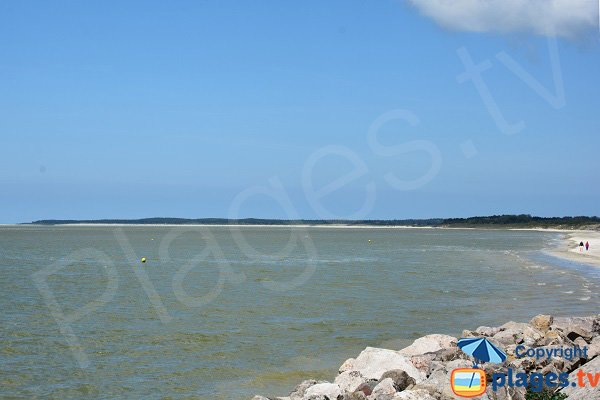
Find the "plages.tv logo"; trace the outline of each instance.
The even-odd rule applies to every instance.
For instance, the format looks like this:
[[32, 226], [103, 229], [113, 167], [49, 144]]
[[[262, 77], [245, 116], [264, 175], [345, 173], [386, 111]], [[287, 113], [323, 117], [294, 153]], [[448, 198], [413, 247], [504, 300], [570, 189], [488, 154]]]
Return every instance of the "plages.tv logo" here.
[[487, 388], [486, 383], [486, 376], [484, 371], [478, 367], [478, 362], [502, 363], [506, 358], [506, 354], [500, 349], [490, 342], [485, 338], [463, 338], [458, 341], [458, 347], [466, 354], [473, 357], [475, 361], [472, 368], [459, 368], [452, 371], [450, 380], [452, 390], [456, 396], [468, 398], [480, 396], [485, 393]]

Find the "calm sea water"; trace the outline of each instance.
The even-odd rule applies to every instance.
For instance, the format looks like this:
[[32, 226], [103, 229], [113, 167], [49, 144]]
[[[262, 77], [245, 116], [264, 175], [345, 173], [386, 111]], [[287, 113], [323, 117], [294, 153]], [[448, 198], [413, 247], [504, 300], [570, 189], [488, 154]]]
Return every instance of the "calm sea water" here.
[[332, 379], [339, 364], [368, 346], [399, 348], [428, 333], [460, 334], [463, 329], [515, 320], [526, 321], [539, 312], [560, 315], [597, 313], [600, 305], [598, 269], [556, 261], [540, 250], [558, 245], [558, 235], [540, 232], [481, 230], [290, 228], [246, 227], [233, 232], [227, 227], [194, 228], [186, 227], [0, 227], [0, 398], [44, 398], [246, 399], [256, 393], [285, 395], [297, 382], [310, 377]]

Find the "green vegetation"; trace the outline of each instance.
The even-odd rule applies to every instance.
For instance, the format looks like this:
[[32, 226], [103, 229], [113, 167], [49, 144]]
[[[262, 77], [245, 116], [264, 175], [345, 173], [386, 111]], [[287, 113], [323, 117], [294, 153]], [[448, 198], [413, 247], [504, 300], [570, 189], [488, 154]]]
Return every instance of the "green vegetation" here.
[[242, 219], [208, 218], [194, 219], [172, 218], [118, 219], [82, 220], [38, 220], [31, 224], [50, 225], [75, 224], [149, 224], [180, 225], [200, 224], [211, 225], [231, 224], [246, 225], [310, 225], [314, 226], [331, 225], [345, 225], [354, 226], [358, 225], [379, 226], [445, 227], [502, 228], [549, 228], [580, 229], [584, 228], [593, 229], [600, 229], [600, 218], [583, 216], [571, 217], [539, 217], [528, 215], [496, 215], [465, 218], [429, 219], [366, 220], [301, 220], [259, 219], [252, 218]]
[[568, 396], [563, 393], [559, 393], [546, 389], [545, 389], [540, 392], [535, 392], [528, 390], [525, 396], [525, 400], [564, 400]]
[[530, 227], [553, 228], [559, 228], [570, 229], [586, 227], [597, 228], [600, 224], [600, 217], [577, 216], [573, 217], [538, 217], [525, 214], [519, 215], [499, 215], [479, 217], [444, 219], [442, 225], [452, 227], [478, 227], [482, 226], [497, 227], [519, 227], [523, 228]]

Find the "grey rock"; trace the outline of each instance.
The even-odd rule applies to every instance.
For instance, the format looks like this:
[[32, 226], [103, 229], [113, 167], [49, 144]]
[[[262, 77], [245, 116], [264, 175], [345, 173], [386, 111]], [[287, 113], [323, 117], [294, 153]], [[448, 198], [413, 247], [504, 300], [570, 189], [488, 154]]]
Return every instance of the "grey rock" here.
[[346, 371], [352, 370], [355, 359], [353, 358], [349, 358], [339, 367], [338, 371], [340, 374]]
[[583, 317], [555, 317], [552, 326], [564, 331], [570, 327], [577, 327], [589, 332], [594, 332], [595, 327], [600, 323], [600, 314], [595, 316]]
[[403, 355], [396, 351], [391, 350], [368, 347], [355, 359], [353, 366], [353, 370], [359, 371], [365, 378], [379, 380], [384, 372], [395, 369], [400, 369], [406, 372], [418, 382], [424, 379], [425, 375], [413, 365], [408, 357]]
[[291, 400], [302, 400], [306, 391], [308, 388], [321, 382], [314, 380], [306, 380], [296, 386], [296, 388], [291, 392], [289, 396]]
[[[584, 387], [574, 386], [567, 386], [559, 391], [567, 395], [569, 400], [588, 400], [600, 398], [600, 385], [593, 387], [590, 385], [588, 380], [588, 384]], [[595, 373], [600, 371], [600, 357], [597, 357], [587, 363], [582, 367], [574, 371], [569, 374], [569, 382], [577, 382], [577, 374], [580, 369], [587, 373], [591, 372]]]
[[421, 389], [417, 389], [415, 390], [407, 390], [400, 393], [396, 393], [392, 399], [395, 400], [436, 400], [436, 398], [431, 395], [427, 390]]
[[587, 346], [587, 358], [590, 360], [594, 358], [599, 355], [600, 355], [600, 336], [597, 336], [592, 339], [591, 343]]
[[342, 399], [345, 400], [367, 400], [367, 396], [362, 392], [356, 391], [358, 392], [348, 393], [344, 394]]
[[499, 332], [501, 328], [495, 327], [480, 326], [474, 331], [479, 335], [489, 337], [493, 336]]
[[[429, 354], [418, 355], [412, 356], [410, 359], [411, 363], [420, 371], [427, 375], [429, 372], [432, 361], [436, 358], [436, 353], [427, 353]], [[443, 351], [445, 350], [440, 350]]]
[[369, 400], [385, 400], [390, 399], [396, 392], [393, 380], [390, 378], [386, 378], [381, 380], [373, 390], [371, 395], [369, 396]]
[[359, 371], [345, 371], [337, 376], [333, 383], [338, 385], [343, 392], [352, 392], [356, 391], [359, 386], [364, 383], [368, 381]]
[[384, 373], [381, 378], [382, 381], [388, 378], [392, 380], [395, 390], [399, 392], [405, 390], [408, 386], [413, 385], [417, 382], [411, 377], [403, 370], [391, 370]]
[[486, 391], [485, 395], [481, 397], [482, 400], [486, 398], [490, 400], [525, 400], [526, 389], [521, 387], [511, 387], [503, 386], [505, 387], [500, 387], [495, 391], [493, 391], [493, 387], [489, 386]]
[[304, 395], [303, 400], [337, 400], [342, 398], [342, 393], [338, 385], [331, 383], [319, 383], [309, 387], [306, 391]]
[[434, 352], [445, 348], [456, 347], [457, 338], [448, 335], [436, 334], [431, 334], [417, 339], [409, 346], [400, 350], [399, 353], [406, 356], [411, 356]]
[[589, 340], [590, 342], [593, 336], [592, 332], [589, 331], [582, 328], [578, 326], [572, 325], [565, 330], [567, 338], [574, 342], [577, 338], [581, 338], [585, 340], [586, 344]]

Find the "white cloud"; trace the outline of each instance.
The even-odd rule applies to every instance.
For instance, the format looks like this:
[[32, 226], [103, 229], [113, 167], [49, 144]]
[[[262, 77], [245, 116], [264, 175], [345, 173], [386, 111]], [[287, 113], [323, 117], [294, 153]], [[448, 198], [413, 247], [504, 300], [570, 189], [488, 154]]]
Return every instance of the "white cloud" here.
[[556, 35], [570, 38], [598, 27], [598, 0], [407, 0], [425, 15], [432, 18], [440, 24], [451, 29], [480, 32], [531, 32], [541, 35]]

